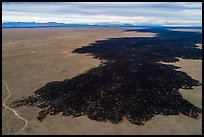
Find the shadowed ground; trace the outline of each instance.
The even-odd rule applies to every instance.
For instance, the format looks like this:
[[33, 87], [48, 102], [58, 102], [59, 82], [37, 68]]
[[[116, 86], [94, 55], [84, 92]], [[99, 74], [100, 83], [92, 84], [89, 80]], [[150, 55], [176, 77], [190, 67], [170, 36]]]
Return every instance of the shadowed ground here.
[[[76, 116], [87, 115], [91, 119], [99, 121], [105, 121], [109, 120], [113, 123], [117, 123], [125, 117], [127, 117], [129, 121], [135, 124], [140, 125], [154, 116], [159, 114], [166, 115], [177, 115], [180, 113], [196, 118], [201, 111], [201, 109], [195, 106], [188, 101], [184, 99], [178, 90], [179, 88], [190, 89], [194, 86], [200, 85], [199, 81], [193, 79], [185, 73], [174, 69], [178, 68], [171, 65], [166, 65], [158, 63], [160, 61], [173, 62], [178, 61], [177, 57], [188, 59], [202, 59], [201, 49], [195, 48], [195, 43], [201, 43], [201, 34], [190, 32], [175, 32], [160, 28], [152, 29], [142, 29], [141, 32], [154, 32], [158, 33], [158, 36], [154, 38], [114, 38], [106, 40], [97, 41], [87, 46], [74, 50], [75, 53], [91, 53], [94, 57], [105, 61], [98, 67], [90, 70], [85, 73], [63, 81], [57, 81], [51, 82], [36, 91], [34, 95], [13, 102], [10, 106], [35, 105], [42, 109], [37, 117], [40, 121], [48, 114], [57, 114], [62, 111], [65, 116], [71, 115]], [[135, 30], [127, 30], [131, 32]]]

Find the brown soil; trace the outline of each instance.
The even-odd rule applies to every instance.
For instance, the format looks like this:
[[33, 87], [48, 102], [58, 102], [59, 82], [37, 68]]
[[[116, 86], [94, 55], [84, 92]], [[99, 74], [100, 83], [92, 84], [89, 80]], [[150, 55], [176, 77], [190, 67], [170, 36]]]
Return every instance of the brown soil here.
[[[49, 82], [73, 77], [88, 70], [93, 67], [97, 67], [100, 63], [100, 61], [84, 54], [76, 54], [72, 53], [73, 49], [88, 45], [89, 43], [93, 43], [94, 41], [108, 38], [127, 37], [152, 37], [155, 35], [151, 33], [122, 32], [125, 29], [119, 28], [102, 27], [100, 28], [93, 27], [73, 28], [59, 28], [11, 29], [3, 29], [2, 66], [2, 77], [7, 83], [12, 94], [7, 102], [7, 106], [11, 102], [22, 97], [32, 95], [38, 88], [43, 86]], [[200, 114], [197, 120], [183, 115], [175, 116], [156, 116], [149, 121], [143, 126], [134, 125], [125, 120], [116, 125], [109, 122], [99, 122], [91, 120], [84, 116], [75, 118], [69, 117], [65, 117], [60, 114], [46, 117], [44, 121], [40, 123], [36, 118], [39, 109], [35, 107], [20, 107], [15, 109], [21, 116], [28, 120], [28, 126], [18, 134], [100, 134], [202, 134], [202, 117]], [[19, 119], [10, 111], [2, 107], [2, 121], [3, 119], [2, 133], [6, 135], [10, 134], [14, 134], [23, 126], [23, 122]], [[202, 82], [202, 60], [182, 60], [174, 65], [181, 66], [181, 70], [187, 73], [194, 78]], [[184, 97], [191, 101], [194, 104], [202, 108], [202, 85], [192, 90], [185, 91], [181, 91]], [[5, 87], [2, 83], [2, 98], [3, 100], [9, 95]]]

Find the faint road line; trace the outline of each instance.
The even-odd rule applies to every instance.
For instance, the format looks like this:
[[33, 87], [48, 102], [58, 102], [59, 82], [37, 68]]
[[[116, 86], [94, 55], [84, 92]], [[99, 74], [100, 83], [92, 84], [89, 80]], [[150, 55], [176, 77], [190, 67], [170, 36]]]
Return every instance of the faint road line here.
[[15, 134], [15, 135], [22, 131], [27, 125], [27, 123], [28, 123], [26, 119], [20, 116], [19, 115], [15, 110], [9, 107], [5, 104], [9, 97], [10, 97], [11, 93], [6, 82], [3, 80], [2, 80], [5, 85], [7, 90], [9, 94], [5, 100], [4, 99], [3, 105], [4, 107], [14, 112], [14, 113], [18, 118], [23, 120], [25, 123], [23, 127], [16, 133]]

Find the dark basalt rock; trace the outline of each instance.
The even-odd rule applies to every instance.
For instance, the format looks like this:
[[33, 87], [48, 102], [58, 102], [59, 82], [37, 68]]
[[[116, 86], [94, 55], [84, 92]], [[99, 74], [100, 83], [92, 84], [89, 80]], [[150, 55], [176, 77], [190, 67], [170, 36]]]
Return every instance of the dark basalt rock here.
[[178, 90], [181, 88], [188, 89], [200, 85], [199, 81], [193, 79], [185, 73], [175, 69], [179, 68], [172, 65], [166, 65], [158, 63], [160, 61], [174, 62], [178, 61], [177, 57], [192, 59], [202, 59], [202, 49], [195, 49], [195, 43], [201, 42], [201, 34], [189, 32], [174, 32], [156, 28], [158, 29], [139, 30], [142, 31], [155, 32], [159, 35], [154, 38], [113, 38], [106, 40], [97, 41], [88, 46], [76, 49], [72, 52], [79, 53], [90, 53], [96, 58], [107, 61], [96, 68], [91, 69], [85, 73], [63, 81], [55, 81], [49, 83], [35, 91], [35, 95], [12, 102], [11, 106], [35, 105], [42, 109], [37, 117], [41, 122], [47, 114], [55, 115], [61, 112], [65, 116], [70, 116], [77, 117], [83, 115], [87, 115], [90, 119], [100, 121], [110, 121], [113, 123], [118, 123], [125, 117], [132, 123], [138, 125], [143, 125], [145, 121], [149, 120], [156, 115], [177, 115], [181, 113], [190, 117], [196, 118], [201, 111], [202, 110], [183, 98], [181, 94]]

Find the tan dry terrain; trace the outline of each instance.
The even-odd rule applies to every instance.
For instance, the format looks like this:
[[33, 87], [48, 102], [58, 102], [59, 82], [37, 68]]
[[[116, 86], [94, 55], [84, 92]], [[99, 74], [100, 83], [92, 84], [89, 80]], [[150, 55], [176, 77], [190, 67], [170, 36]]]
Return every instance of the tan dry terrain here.
[[[11, 102], [22, 97], [31, 95], [40, 87], [51, 81], [60, 80], [73, 77], [88, 70], [93, 67], [97, 67], [100, 63], [100, 61], [84, 54], [73, 54], [72, 50], [89, 44], [97, 40], [116, 37], [129, 37], [147, 36], [151, 37], [155, 35], [148, 33], [123, 32], [123, 28], [111, 28], [107, 27], [98, 28], [92, 27], [90, 28], [84, 27], [82, 28], [46, 28], [24, 29], [3, 29], [2, 65], [2, 79], [5, 80], [11, 92], [11, 97], [6, 101], [7, 106]], [[125, 120], [116, 125], [109, 122], [99, 122], [91, 120], [84, 116], [75, 118], [62, 116], [61, 114], [54, 116], [47, 116], [44, 121], [40, 123], [36, 118], [39, 109], [35, 107], [20, 107], [15, 109], [19, 114], [21, 116], [28, 120], [28, 125], [18, 134], [98, 134], [202, 134], [202, 119], [201, 114], [197, 120], [183, 115], [175, 116], [156, 116], [149, 121], [143, 126], [134, 125]], [[3, 115], [2, 116], [3, 123], [2, 124], [2, 130], [3, 134], [14, 134], [20, 130], [23, 126], [24, 122], [15, 116], [13, 112], [3, 107], [2, 110]], [[188, 67], [182, 67], [183, 71], [193, 71], [191, 75], [195, 75], [195, 79], [202, 80], [202, 71], [201, 61], [197, 61], [197, 67], [194, 63], [195, 61], [191, 60]], [[200, 107], [202, 107], [201, 96], [202, 86], [196, 87], [194, 91], [183, 91], [190, 95], [184, 96]], [[2, 103], [8, 95], [5, 85], [2, 82]]]
[[202, 49], [202, 44], [196, 44], [196, 46], [198, 49]]
[[168, 29], [172, 31], [177, 31], [190, 32], [197, 32], [202, 33], [202, 29]]

